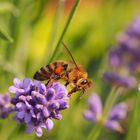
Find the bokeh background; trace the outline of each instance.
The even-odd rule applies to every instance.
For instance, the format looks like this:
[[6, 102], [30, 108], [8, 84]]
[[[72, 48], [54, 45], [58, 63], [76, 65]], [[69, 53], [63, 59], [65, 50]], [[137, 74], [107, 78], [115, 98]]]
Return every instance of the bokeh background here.
[[[111, 47], [115, 46], [117, 36], [121, 31], [125, 30], [131, 21], [140, 14], [139, 6], [140, 2], [139, 0], [81, 0], [80, 4], [64, 38], [63, 39], [71, 51], [77, 63], [80, 63], [88, 71], [90, 79], [93, 79], [93, 87], [87, 91], [80, 101], [77, 101], [77, 95], [73, 95], [70, 104], [70, 109], [63, 112], [63, 119], [60, 121], [55, 121], [55, 128], [50, 132], [44, 131], [44, 134], [41, 140], [85, 140], [90, 132], [94, 124], [85, 120], [83, 117], [82, 113], [87, 107], [87, 100], [91, 92], [95, 91], [101, 95], [103, 100], [105, 100], [107, 96], [107, 92], [109, 89], [102, 81], [102, 75], [105, 71], [110, 70], [108, 62], [108, 52]], [[12, 83], [14, 77], [22, 78], [27, 77], [32, 78], [34, 74], [41, 66], [46, 65], [57, 43], [71, 9], [74, 3], [74, 0], [0, 0], [0, 90], [2, 93], [6, 93], [8, 88]], [[35, 134], [28, 135], [26, 134], [24, 125], [20, 126], [12, 120], [12, 115], [11, 118], [4, 120], [0, 120], [0, 140], [35, 140], [40, 139], [35, 136]], [[130, 112], [130, 118], [122, 123], [126, 129], [126, 132], [122, 134], [105, 129], [102, 132], [99, 140], [124, 140], [129, 129], [129, 123], [133, 112]], [[55, 60], [68, 60], [68, 57], [60, 47]], [[133, 95], [131, 95], [131, 99], [133, 99]], [[132, 135], [137, 135], [133, 133]]]

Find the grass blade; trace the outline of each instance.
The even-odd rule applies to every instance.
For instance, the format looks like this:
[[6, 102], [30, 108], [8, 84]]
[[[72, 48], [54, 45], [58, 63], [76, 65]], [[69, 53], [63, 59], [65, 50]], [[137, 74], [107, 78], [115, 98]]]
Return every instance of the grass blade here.
[[80, 1], [81, 0], [76, 0], [74, 5], [70, 13], [67, 21], [61, 35], [56, 46], [52, 55], [49, 61], [49, 63], [53, 60], [58, 50], [62, 40], [63, 40], [63, 38], [70, 24], [75, 12], [78, 5]]
[[13, 40], [11, 36], [3, 30], [2, 29], [1, 27], [0, 30], [0, 38], [11, 43], [13, 43]]

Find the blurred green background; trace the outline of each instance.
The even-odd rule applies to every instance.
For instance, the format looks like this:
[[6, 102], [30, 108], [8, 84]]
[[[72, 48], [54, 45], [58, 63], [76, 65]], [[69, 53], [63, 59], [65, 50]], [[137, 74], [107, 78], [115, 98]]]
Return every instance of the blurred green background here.
[[[85, 140], [93, 126], [93, 124], [83, 119], [82, 112], [87, 108], [87, 99], [92, 90], [102, 94], [104, 99], [106, 96], [106, 91], [101, 82], [102, 75], [106, 70], [110, 70], [107, 61], [108, 50], [115, 44], [117, 35], [120, 32], [126, 29], [128, 24], [139, 14], [139, 10], [140, 0], [81, 0], [80, 4], [63, 40], [65, 41], [72, 53], [77, 63], [79, 63], [87, 69], [89, 76], [93, 81], [93, 88], [88, 91], [78, 103], [76, 101], [77, 95], [74, 94], [70, 104], [71, 108], [63, 112], [63, 119], [60, 121], [55, 121], [55, 128], [50, 132], [46, 132], [44, 129], [44, 134], [42, 138], [37, 138], [35, 134], [27, 135], [24, 126], [18, 126], [16, 122], [12, 121], [12, 116], [7, 120], [0, 120], [0, 140], [35, 140], [39, 139], [46, 140]], [[20, 78], [27, 77], [32, 78], [34, 74], [41, 66], [46, 65], [58, 40], [74, 2], [74, 0], [0, 0], [0, 73], [0, 91], [5, 93], [11, 84], [14, 77], [18, 77]], [[105, 129], [98, 140], [122, 140], [126, 138], [126, 133], [122, 134]], [[56, 60], [66, 60], [68, 59], [62, 48], [58, 50]], [[126, 126], [128, 126], [128, 121], [126, 121]]]

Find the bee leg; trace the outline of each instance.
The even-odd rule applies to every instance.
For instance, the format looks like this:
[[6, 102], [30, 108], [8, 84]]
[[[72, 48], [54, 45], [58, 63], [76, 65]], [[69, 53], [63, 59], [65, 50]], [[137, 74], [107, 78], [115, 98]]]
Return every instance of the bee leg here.
[[49, 79], [45, 85], [47, 85], [45, 86], [49, 85], [50, 81]]
[[55, 79], [52, 79], [48, 80], [48, 81], [45, 85], [47, 86], [52, 84], [52, 83], [56, 81]]
[[86, 90], [84, 88], [83, 91], [81, 95], [80, 94], [80, 99], [82, 99], [83, 95], [84, 95]]
[[82, 90], [84, 95], [85, 91], [86, 93], [86, 89], [83, 88]]
[[68, 72], [66, 72], [66, 73], [62, 75], [62, 79], [66, 81], [65, 85], [66, 87], [69, 83], [69, 79]]
[[78, 87], [74, 87], [68, 94], [69, 98], [72, 94], [73, 93], [79, 90]]
[[68, 80], [65, 84], [66, 88], [67, 87], [69, 83]]

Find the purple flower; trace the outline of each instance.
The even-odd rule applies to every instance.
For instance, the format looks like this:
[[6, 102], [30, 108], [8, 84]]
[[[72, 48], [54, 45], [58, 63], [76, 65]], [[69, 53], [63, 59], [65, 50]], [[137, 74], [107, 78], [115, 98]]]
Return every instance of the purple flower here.
[[126, 31], [126, 32], [120, 34], [118, 40], [117, 47], [116, 47], [112, 49], [111, 50], [109, 54], [109, 61], [111, 65], [115, 68], [119, 68], [119, 69], [123, 67], [123, 68], [127, 68], [132, 73], [139, 73], [140, 71], [140, 40], [139, 42], [140, 36], [140, 17], [137, 17], [128, 28]]
[[88, 98], [89, 110], [87, 110], [84, 114], [85, 118], [91, 121], [92, 121], [96, 122], [100, 120], [102, 116], [102, 105], [101, 101], [99, 97], [95, 92], [93, 95], [92, 93], [89, 99]]
[[0, 117], [3, 118], [7, 118], [9, 114], [13, 111], [13, 108], [10, 102], [11, 100], [10, 96], [7, 92], [7, 94], [2, 95], [4, 94], [0, 94]]
[[118, 44], [118, 48], [125, 47], [126, 49], [129, 48], [135, 48], [139, 47], [139, 42], [137, 38], [135, 37], [133, 37], [124, 32], [125, 33], [120, 33], [118, 36], [117, 40]]
[[56, 119], [58, 120], [62, 119], [61, 110], [67, 109], [69, 106], [68, 102], [69, 102], [68, 92], [67, 91], [64, 85], [59, 84], [58, 82], [54, 82], [52, 85], [46, 86], [39, 81], [33, 81], [30, 79], [26, 78], [22, 81], [16, 78], [15, 77], [14, 81], [14, 85], [9, 88], [10, 93], [14, 93], [14, 98], [13, 96], [11, 103], [15, 106], [16, 114], [14, 118], [20, 123], [25, 123], [27, 126], [27, 133], [31, 133], [35, 131], [37, 136], [40, 137], [42, 136], [42, 128], [46, 128], [49, 132], [53, 127], [53, 123], [52, 119]]
[[124, 103], [120, 103], [113, 107], [111, 111], [110, 112], [108, 119], [106, 120], [106, 124], [105, 125], [109, 128], [113, 130], [119, 131], [122, 132], [123, 130], [119, 123], [119, 121], [123, 119], [127, 116], [127, 112], [128, 108], [126, 104], [123, 102]]
[[129, 34], [127, 35], [138, 37], [140, 37], [140, 27], [139, 29], [140, 25], [140, 17], [136, 17], [129, 27], [128, 28], [127, 33]]
[[127, 88], [131, 88], [135, 87], [137, 83], [135, 78], [131, 76], [128, 77], [127, 75], [127, 77], [121, 76], [117, 74], [113, 73], [109, 72], [111, 73], [107, 72], [109, 73], [105, 73], [103, 76], [103, 79], [114, 86], [124, 87]]
[[112, 108], [108, 116], [107, 120], [104, 120], [103, 111], [103, 107], [100, 97], [95, 93], [93, 93], [89, 98], [88, 102], [89, 104], [89, 108], [88, 110], [84, 112], [84, 116], [86, 119], [95, 123], [100, 123], [110, 129], [121, 132], [123, 131], [123, 129], [120, 125], [119, 121], [124, 119], [126, 117], [128, 108], [127, 107], [126, 103], [123, 102], [116, 105]]
[[120, 48], [116, 48], [118, 49], [112, 49], [109, 54], [109, 58], [110, 64], [114, 67], [118, 67], [122, 66], [122, 60], [121, 62], [122, 58], [122, 54], [125, 52]]
[[140, 72], [139, 68], [140, 70], [140, 48], [135, 48], [131, 46], [132, 47], [126, 46], [120, 46], [120, 47], [113, 49], [110, 51], [109, 58], [110, 63], [113, 67], [118, 68], [125, 67], [129, 69], [129, 71], [134, 73], [134, 72], [138, 73]]

